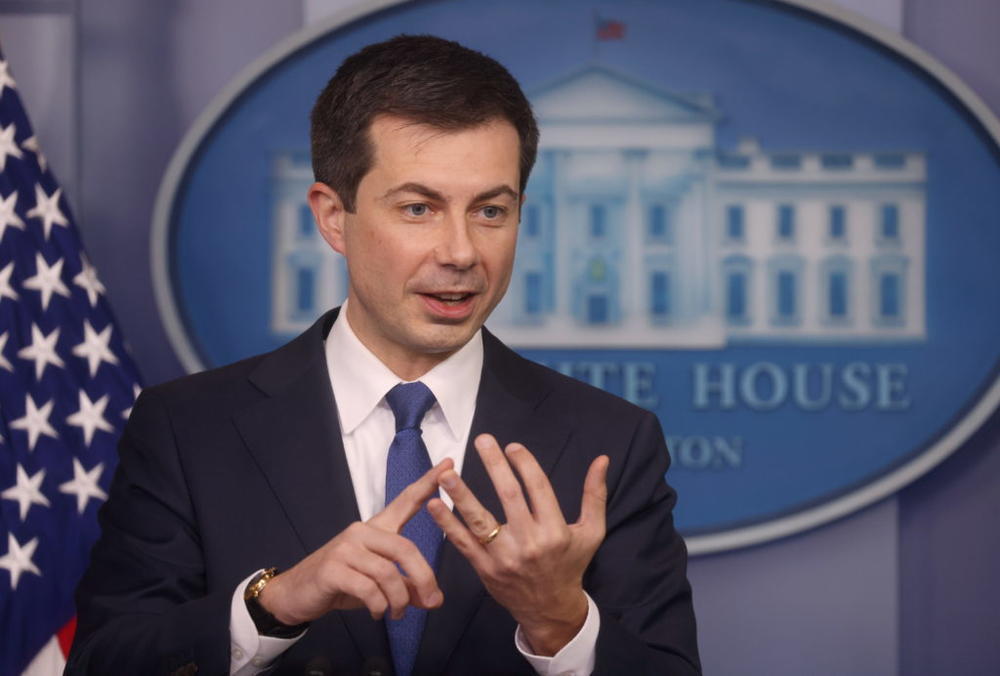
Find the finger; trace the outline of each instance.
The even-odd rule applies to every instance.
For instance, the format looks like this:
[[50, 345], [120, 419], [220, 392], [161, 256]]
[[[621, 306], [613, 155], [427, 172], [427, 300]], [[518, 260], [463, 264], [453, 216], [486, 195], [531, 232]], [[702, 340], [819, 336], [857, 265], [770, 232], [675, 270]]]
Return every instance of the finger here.
[[371, 528], [360, 537], [363, 545], [383, 559], [399, 565], [403, 569], [406, 579], [400, 576], [402, 582], [417, 592], [409, 595], [409, 603], [423, 607], [437, 607], [444, 599], [432, 568], [415, 544], [404, 536]]
[[511, 443], [506, 448], [506, 455], [519, 474], [527, 492], [535, 519], [538, 523], [546, 525], [565, 526], [565, 519], [549, 480], [533, 455], [526, 447], [518, 443]]
[[438, 489], [438, 478], [441, 473], [452, 468], [454, 464], [450, 458], [446, 458], [408, 486], [380, 512], [371, 518], [368, 523], [373, 526], [389, 532], [398, 533], [406, 522], [418, 512], [426, 500], [436, 494]]
[[499, 522], [480, 502], [457, 473], [452, 470], [443, 472], [438, 481], [452, 499], [456, 509], [461, 515], [468, 529], [476, 539], [481, 541], [489, 535]]
[[490, 557], [478, 538], [461, 522], [440, 498], [435, 498], [428, 502], [428, 510], [445, 535], [466, 558], [478, 572], [487, 570], [490, 563]]
[[577, 524], [586, 527], [603, 536], [606, 526], [606, 512], [607, 492], [606, 479], [610, 460], [608, 456], [602, 454], [592, 462], [588, 470], [584, 483], [580, 517]]
[[359, 549], [357, 553], [352, 556], [349, 564], [352, 569], [370, 579], [377, 585], [380, 592], [387, 602], [391, 617], [398, 619], [402, 617], [410, 600], [410, 595], [402, 575], [394, 562], [367, 550]]
[[444, 597], [443, 592], [439, 591], [434, 595], [426, 598], [409, 577], [404, 577], [403, 580], [410, 594], [410, 605], [424, 609], [432, 609], [437, 608], [443, 605]]
[[377, 583], [367, 576], [348, 566], [344, 566], [338, 573], [341, 590], [358, 600], [360, 604], [367, 608], [372, 618], [377, 621], [382, 618], [389, 604]]
[[506, 521], [517, 526], [522, 522], [532, 519], [532, 514], [524, 497], [520, 483], [511, 468], [507, 458], [501, 450], [495, 438], [489, 434], [481, 434], [475, 440], [474, 445], [485, 467], [503, 507]]

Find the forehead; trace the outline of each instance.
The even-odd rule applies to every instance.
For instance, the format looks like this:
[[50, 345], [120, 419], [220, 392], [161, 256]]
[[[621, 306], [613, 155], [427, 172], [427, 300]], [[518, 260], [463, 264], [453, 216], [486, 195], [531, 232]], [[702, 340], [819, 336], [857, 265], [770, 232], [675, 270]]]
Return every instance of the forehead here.
[[502, 119], [492, 120], [480, 125], [458, 129], [443, 129], [396, 116], [383, 115], [376, 118], [368, 129], [373, 151], [373, 161], [368, 175], [374, 179], [389, 180], [432, 180], [468, 182], [488, 181], [508, 183], [516, 189], [518, 184], [520, 147], [519, 138], [513, 125]]

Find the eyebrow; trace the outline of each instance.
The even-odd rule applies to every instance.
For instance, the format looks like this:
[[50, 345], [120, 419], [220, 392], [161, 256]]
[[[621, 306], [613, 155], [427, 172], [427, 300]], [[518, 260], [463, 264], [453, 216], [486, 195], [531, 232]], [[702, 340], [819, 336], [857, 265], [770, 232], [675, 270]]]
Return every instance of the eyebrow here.
[[478, 202], [489, 200], [500, 196], [505, 195], [515, 201], [519, 201], [519, 194], [513, 189], [506, 185], [501, 185], [478, 194], [473, 201]]
[[383, 194], [381, 199], [386, 199], [398, 193], [405, 192], [411, 192], [419, 194], [436, 201], [445, 201], [444, 197], [441, 193], [421, 184], [414, 182], [408, 182], [389, 189], [386, 193]]
[[[441, 202], [446, 201], [445, 197], [439, 192], [419, 183], [413, 182], [408, 182], [391, 188], [383, 195], [381, 199], [386, 199], [396, 194], [403, 192], [410, 192], [422, 195], [429, 199]], [[519, 195], [514, 189], [507, 185], [500, 185], [482, 192], [478, 194], [473, 198], [472, 202], [479, 202], [491, 199], [503, 195], [507, 196], [516, 201], [519, 199]]]

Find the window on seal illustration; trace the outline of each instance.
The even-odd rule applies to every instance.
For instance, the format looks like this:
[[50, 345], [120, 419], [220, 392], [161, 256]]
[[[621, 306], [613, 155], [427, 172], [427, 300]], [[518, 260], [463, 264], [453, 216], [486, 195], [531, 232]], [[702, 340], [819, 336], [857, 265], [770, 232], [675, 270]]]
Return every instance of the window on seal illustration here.
[[835, 325], [841, 325], [849, 323], [851, 316], [851, 277], [852, 263], [846, 256], [835, 256], [824, 261], [821, 268], [821, 278], [820, 282], [822, 316], [825, 323]]
[[800, 169], [802, 165], [802, 160], [801, 155], [795, 154], [782, 153], [771, 155], [770, 162], [772, 169], [781, 170], [789, 170]]
[[590, 294], [587, 298], [587, 322], [590, 324], [607, 324], [610, 320], [608, 299], [606, 295], [602, 294]]
[[874, 155], [873, 160], [874, 166], [879, 169], [904, 169], [906, 166], [906, 158], [905, 154], [899, 153], [880, 153]]
[[543, 292], [542, 283], [542, 273], [535, 271], [526, 272], [524, 279], [524, 313], [529, 316], [538, 316], [542, 311]]
[[735, 204], [731, 204], [726, 206], [725, 225], [725, 237], [728, 242], [743, 242], [745, 238], [745, 215], [743, 205]]
[[874, 320], [876, 325], [886, 327], [894, 327], [904, 325], [906, 318], [906, 281], [907, 259], [901, 256], [880, 256], [872, 261], [872, 279], [874, 296]]
[[589, 228], [590, 236], [595, 239], [603, 238], [607, 232], [607, 208], [605, 204], [596, 203], [590, 205], [589, 214]]
[[828, 273], [828, 314], [831, 319], [840, 320], [846, 319], [848, 308], [848, 284], [846, 271], [840, 270], [835, 270]]
[[613, 296], [614, 288], [614, 272], [602, 256], [596, 256], [588, 261], [582, 292], [580, 309], [584, 322], [591, 325], [609, 324], [616, 319]]
[[315, 252], [298, 252], [293, 254], [288, 258], [286, 284], [288, 302], [284, 314], [292, 322], [311, 321], [315, 315], [320, 302], [318, 296], [320, 277], [320, 263], [318, 256], [308, 255]]
[[789, 204], [780, 204], [777, 208], [777, 239], [782, 242], [790, 242], [795, 240], [795, 210], [793, 205]]
[[854, 158], [852, 155], [843, 153], [828, 153], [822, 155], [820, 159], [821, 168], [829, 170], [844, 171], [853, 168], [854, 164]]
[[879, 311], [880, 319], [899, 319], [901, 315], [901, 279], [899, 274], [892, 272], [881, 272], [878, 279], [879, 297]]
[[797, 277], [793, 270], [779, 270], [776, 274], [776, 294], [777, 298], [776, 309], [776, 318], [783, 321], [793, 321], [797, 314]]
[[772, 324], [782, 326], [797, 325], [801, 319], [801, 282], [802, 260], [796, 256], [782, 256], [772, 260], [769, 265], [769, 273], [770, 279], [769, 290]]
[[673, 210], [670, 206], [660, 203], [649, 204], [647, 211], [647, 230], [648, 240], [652, 243], [670, 245], [674, 244], [674, 237]]
[[522, 231], [526, 238], [537, 239], [541, 232], [541, 217], [540, 210], [537, 204], [529, 204], [524, 205], [522, 213]]
[[751, 272], [752, 264], [750, 259], [744, 256], [734, 256], [725, 260], [723, 268], [723, 281], [725, 293], [725, 310], [727, 322], [731, 325], [740, 326], [750, 324], [752, 320], [751, 311]]
[[649, 291], [650, 306], [649, 311], [654, 320], [664, 321], [668, 319], [672, 312], [671, 283], [671, 276], [669, 270], [655, 270], [650, 273], [649, 282], [650, 286]]
[[828, 241], [836, 243], [841, 243], [846, 241], [847, 234], [846, 225], [846, 208], [842, 204], [830, 205], [828, 212]]
[[298, 224], [297, 235], [299, 239], [311, 239], [316, 231], [312, 212], [308, 204], [300, 204], [298, 211]]
[[311, 267], [302, 267], [297, 270], [296, 277], [296, 309], [297, 313], [306, 313], [312, 311], [315, 306], [316, 271]]
[[281, 279], [279, 288], [283, 288], [276, 310], [287, 321], [294, 323], [311, 322], [317, 314], [324, 300], [321, 296], [322, 282], [323, 257], [317, 250], [301, 248], [287, 255], [279, 275]]
[[897, 243], [900, 239], [900, 222], [899, 205], [892, 203], [880, 204], [878, 237], [880, 243]]

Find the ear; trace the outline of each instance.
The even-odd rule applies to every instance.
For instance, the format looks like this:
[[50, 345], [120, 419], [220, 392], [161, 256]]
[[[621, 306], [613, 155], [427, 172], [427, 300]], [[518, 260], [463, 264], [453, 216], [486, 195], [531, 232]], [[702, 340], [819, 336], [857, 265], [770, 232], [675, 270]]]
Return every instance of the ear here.
[[344, 232], [346, 213], [343, 203], [338, 193], [325, 183], [315, 182], [310, 187], [308, 191], [308, 201], [316, 223], [320, 233], [329, 246], [342, 255], [346, 255], [346, 250]]

